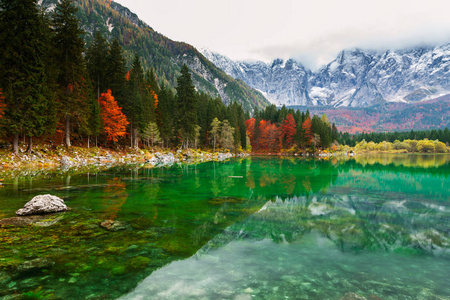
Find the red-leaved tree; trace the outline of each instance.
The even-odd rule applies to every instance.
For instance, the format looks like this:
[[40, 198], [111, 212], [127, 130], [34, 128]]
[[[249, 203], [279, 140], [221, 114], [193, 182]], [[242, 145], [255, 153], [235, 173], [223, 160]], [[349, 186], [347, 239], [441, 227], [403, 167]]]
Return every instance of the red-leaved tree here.
[[259, 125], [260, 130], [259, 149], [268, 151], [279, 151], [281, 148], [281, 130], [274, 124], [269, 121], [261, 120]]
[[111, 90], [109, 88], [106, 93], [102, 93], [99, 102], [101, 111], [101, 115], [103, 120], [104, 126], [104, 131], [107, 136], [107, 140], [110, 141], [117, 142], [119, 137], [126, 135], [126, 128], [129, 123], [126, 118], [126, 117], [122, 112], [122, 108], [118, 106], [118, 105], [114, 98], [111, 94]]
[[251, 142], [253, 148], [254, 137], [255, 123], [255, 118], [251, 118], [245, 121], [246, 128], [246, 132]]
[[152, 89], [151, 88], [149, 85], [148, 88], [149, 94], [151, 94], [153, 98], [153, 101], [155, 109], [157, 108], [158, 104], [158, 96], [156, 92]]
[[284, 143], [284, 147], [287, 149], [291, 148], [293, 144], [293, 139], [296, 132], [296, 124], [295, 120], [292, 115], [293, 114], [288, 114], [283, 124], [282, 125], [282, 131]]
[[306, 146], [310, 146], [311, 144], [312, 139], [314, 136], [311, 128], [312, 124], [311, 120], [308, 116], [302, 125], [302, 138]]

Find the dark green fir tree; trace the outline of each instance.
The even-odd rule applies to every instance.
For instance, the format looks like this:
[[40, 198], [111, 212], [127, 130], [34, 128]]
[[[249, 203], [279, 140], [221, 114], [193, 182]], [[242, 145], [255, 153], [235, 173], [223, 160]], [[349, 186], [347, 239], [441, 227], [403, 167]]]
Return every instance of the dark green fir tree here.
[[61, 0], [56, 6], [53, 18], [53, 27], [55, 32], [54, 45], [56, 50], [56, 58], [58, 70], [58, 83], [60, 87], [59, 97], [60, 101], [60, 113], [65, 121], [65, 143], [69, 148], [71, 145], [70, 135], [72, 122], [79, 123], [84, 122], [89, 114], [91, 102], [88, 96], [87, 72], [83, 56], [84, 46], [84, 42], [82, 38], [84, 32], [80, 27], [76, 14], [77, 10], [72, 1], [68, 0]]
[[197, 102], [195, 88], [192, 81], [191, 75], [187, 66], [184, 63], [181, 69], [181, 76], [179, 76], [177, 80], [177, 84], [178, 114], [178, 125], [179, 133], [182, 139], [184, 148], [188, 148], [190, 143], [194, 143], [193, 142], [195, 135], [195, 127], [197, 124]]
[[54, 102], [50, 91], [46, 65], [46, 36], [48, 28], [43, 15], [39, 10], [35, 0], [12, 0], [0, 2], [0, 42], [2, 49], [2, 55], [0, 55], [0, 87], [3, 91], [6, 106], [4, 118], [2, 119], [8, 135], [13, 135], [13, 152], [18, 154], [18, 138], [20, 133], [25, 134], [29, 139], [28, 151], [32, 151], [32, 138], [41, 135], [50, 130], [54, 115]]
[[86, 52], [86, 63], [90, 78], [92, 82], [92, 85], [98, 99], [100, 98], [100, 94], [106, 91], [107, 88], [106, 83], [106, 72], [108, 63], [108, 59], [107, 55], [108, 51], [108, 44], [105, 39], [98, 30], [94, 35], [93, 39], [90, 44]]

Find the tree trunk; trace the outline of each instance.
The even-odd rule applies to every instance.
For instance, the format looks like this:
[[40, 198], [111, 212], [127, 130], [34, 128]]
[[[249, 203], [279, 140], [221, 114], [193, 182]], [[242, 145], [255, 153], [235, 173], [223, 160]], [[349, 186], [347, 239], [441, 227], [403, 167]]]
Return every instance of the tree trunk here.
[[134, 131], [134, 148], [136, 148], [137, 150], [139, 141], [138, 134], [138, 128], [135, 128]]
[[29, 136], [29, 141], [27, 151], [30, 155], [32, 151], [32, 138], [33, 137]]
[[131, 122], [130, 131], [130, 147], [133, 148], [133, 126]]
[[69, 147], [71, 146], [70, 137], [70, 116], [68, 115], [66, 115], [66, 119], [65, 136], [65, 143], [67, 147]]
[[99, 76], [98, 74], [97, 83], [98, 91], [98, 95], [97, 99], [101, 98], [100, 97], [100, 91], [99, 80]]
[[19, 153], [18, 142], [19, 138], [19, 134], [14, 134], [13, 139], [13, 153], [16, 155], [20, 154]]
[[89, 150], [90, 146], [90, 136], [88, 136], [87, 141], [87, 147]]

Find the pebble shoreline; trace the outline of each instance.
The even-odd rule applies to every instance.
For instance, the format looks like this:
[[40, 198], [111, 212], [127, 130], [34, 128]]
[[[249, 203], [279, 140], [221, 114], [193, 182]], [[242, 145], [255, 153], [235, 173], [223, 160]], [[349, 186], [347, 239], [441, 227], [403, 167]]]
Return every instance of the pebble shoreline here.
[[[50, 154], [45, 151], [34, 150], [31, 154], [25, 152], [15, 155], [10, 153], [6, 154], [1, 154], [0, 171], [4, 173], [7, 172], [15, 172], [35, 170], [44, 170], [59, 169], [63, 170], [76, 169], [84, 167], [109, 167], [117, 165], [140, 164], [144, 164], [155, 167], [176, 164], [174, 163], [191, 162], [222, 161], [235, 156], [235, 155], [229, 152], [217, 152], [213, 153], [191, 149], [185, 150], [178, 150], [174, 152], [168, 151], [159, 151], [151, 152], [147, 150], [134, 149], [130, 149], [126, 151], [116, 151], [109, 149], [104, 149], [98, 148], [96, 149], [74, 148], [69, 151], [55, 151]], [[250, 154], [242, 153], [236, 156], [244, 157]]]

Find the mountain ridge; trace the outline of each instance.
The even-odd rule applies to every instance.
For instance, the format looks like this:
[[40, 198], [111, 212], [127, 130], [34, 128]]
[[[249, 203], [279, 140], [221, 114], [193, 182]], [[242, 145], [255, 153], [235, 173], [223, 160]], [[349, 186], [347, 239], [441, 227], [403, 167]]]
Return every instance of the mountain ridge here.
[[276, 59], [269, 63], [262, 62], [234, 61], [220, 54], [212, 52], [206, 49], [201, 50], [206, 57], [233, 77], [241, 79], [254, 88], [260, 91], [275, 105], [299, 106], [366, 107], [383, 103], [396, 102], [412, 103], [436, 98], [450, 93], [450, 43], [439, 46], [427, 46], [414, 47], [398, 50], [377, 51], [358, 49], [342, 50], [335, 59], [314, 72], [306, 68], [299, 62], [293, 59]]
[[[86, 32], [84, 39], [88, 45], [95, 31], [100, 31], [107, 40], [117, 38], [123, 49], [126, 60], [129, 66], [135, 54], [139, 54], [144, 69], [148, 70], [153, 67], [160, 82], [164, 82], [168, 87], [176, 88], [176, 80], [180, 74], [181, 67], [184, 62], [192, 72], [194, 84], [198, 90], [209, 94], [214, 97], [221, 97], [222, 101], [227, 104], [236, 101], [242, 104], [244, 109], [250, 111], [256, 107], [262, 108], [268, 105], [269, 101], [259, 92], [250, 87], [242, 81], [233, 78], [218, 68], [206, 58], [194, 47], [184, 42], [176, 42], [157, 32], [151, 27], [140, 19], [135, 13], [118, 3], [108, 0], [74, 0], [75, 5], [79, 8], [77, 15], [82, 28]], [[42, 0], [38, 3], [46, 10], [53, 10], [57, 0]]]

